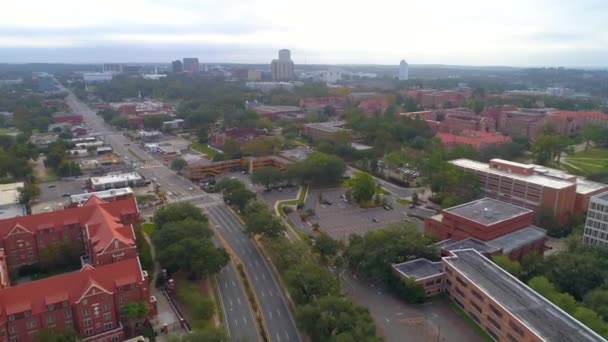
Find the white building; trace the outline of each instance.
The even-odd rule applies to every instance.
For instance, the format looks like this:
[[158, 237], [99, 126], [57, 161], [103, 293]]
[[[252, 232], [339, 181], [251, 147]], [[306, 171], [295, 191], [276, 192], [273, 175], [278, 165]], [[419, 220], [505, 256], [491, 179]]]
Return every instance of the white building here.
[[605, 192], [591, 197], [589, 203], [584, 231], [583, 241], [585, 245], [589, 246], [608, 247], [608, 192]]
[[403, 59], [400, 63], [399, 68], [399, 74], [398, 76], [400, 81], [408, 80], [409, 74], [409, 68], [408, 63], [404, 60]]
[[109, 174], [105, 176], [95, 177], [91, 177], [89, 181], [92, 189], [95, 191], [99, 191], [117, 188], [133, 187], [142, 186], [146, 183], [144, 179], [139, 173], [133, 172], [131, 173]]
[[86, 82], [100, 82], [111, 81], [113, 77], [113, 73], [109, 72], [107, 72], [101, 73], [98, 72], [94, 73], [84, 73], [83, 76], [83, 80]]
[[0, 184], [0, 219], [6, 219], [18, 216], [26, 216], [26, 209], [25, 205], [19, 203], [19, 197], [20, 193], [18, 189], [24, 187], [24, 182], [17, 182], [19, 183]]

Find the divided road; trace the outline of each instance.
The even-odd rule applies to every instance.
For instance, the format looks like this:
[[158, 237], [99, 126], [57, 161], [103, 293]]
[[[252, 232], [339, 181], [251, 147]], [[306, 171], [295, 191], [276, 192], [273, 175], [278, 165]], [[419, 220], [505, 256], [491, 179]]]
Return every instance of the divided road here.
[[207, 208], [208, 216], [218, 225], [218, 229], [222, 236], [242, 262], [247, 271], [252, 288], [256, 295], [261, 312], [264, 317], [268, 331], [269, 339], [276, 342], [287, 341], [300, 341], [300, 337], [294, 321], [292, 317], [283, 294], [268, 266], [267, 262], [244, 231], [244, 227], [229, 209], [225, 206], [212, 206]]
[[[116, 153], [138, 164], [137, 172], [148, 179], [156, 181], [164, 191], [173, 193], [169, 198], [169, 202], [189, 201], [198, 206], [206, 209], [212, 221], [219, 225], [218, 232], [242, 261], [252, 287], [259, 301], [260, 309], [267, 323], [269, 340], [274, 342], [289, 341], [300, 341], [299, 334], [282, 292], [268, 265], [250, 239], [244, 232], [243, 227], [224, 203], [220, 195], [206, 193], [190, 181], [180, 176], [158, 161], [126, 137], [109, 125], [84, 103], [79, 100], [67, 89], [63, 89], [70, 94], [67, 99], [68, 104], [74, 112], [83, 114], [86, 125], [100, 134]], [[255, 322], [241, 281], [233, 265], [229, 263], [216, 277], [227, 328], [232, 340], [257, 341]]]

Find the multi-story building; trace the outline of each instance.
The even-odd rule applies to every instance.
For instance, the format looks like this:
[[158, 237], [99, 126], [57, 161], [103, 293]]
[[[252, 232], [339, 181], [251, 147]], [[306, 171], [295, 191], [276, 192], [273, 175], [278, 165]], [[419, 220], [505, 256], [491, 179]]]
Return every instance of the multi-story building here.
[[271, 65], [272, 80], [276, 81], [289, 81], [295, 79], [294, 68], [294, 64], [290, 56], [290, 50], [284, 49], [279, 50], [279, 58], [272, 60]]
[[248, 70], [247, 76], [247, 80], [250, 81], [261, 81], [262, 79], [262, 72], [259, 70]]
[[487, 147], [492, 146], [506, 144], [511, 142], [511, 138], [499, 133], [491, 133], [482, 131], [464, 130], [457, 134], [439, 132], [435, 135], [442, 143], [448, 147], [452, 147], [458, 145], [467, 145], [472, 147], [477, 150], [481, 150]]
[[198, 58], [183, 58], [183, 72], [194, 74], [199, 72], [199, 62]]
[[239, 145], [251, 140], [262, 139], [273, 135], [268, 130], [255, 128], [239, 127], [241, 128], [232, 128], [219, 132], [211, 133], [208, 138], [209, 138], [209, 144], [214, 147], [221, 149], [224, 145], [228, 139], [232, 139]]
[[137, 255], [134, 232], [132, 226], [139, 218], [139, 213], [134, 197], [112, 202], [105, 202], [95, 197], [91, 198], [81, 206], [64, 210], [17, 217], [0, 220], [0, 248], [4, 249], [7, 259], [8, 266], [12, 269], [27, 265], [40, 263], [40, 252], [58, 241], [69, 241], [82, 250], [88, 263], [95, 266], [109, 263]]
[[608, 246], [608, 191], [591, 197], [588, 208], [584, 231], [583, 241], [585, 245], [591, 246], [606, 247]]
[[134, 257], [129, 259], [97, 267], [86, 265], [79, 271], [51, 277], [0, 290], [0, 341], [23, 342], [31, 341], [36, 332], [43, 329], [74, 329], [83, 342], [118, 342], [124, 340], [123, 325], [126, 321], [121, 312], [121, 308], [128, 303], [143, 302], [148, 306], [148, 316], [154, 316], [156, 299], [150, 295], [148, 273], [142, 269], [138, 258]]
[[425, 259], [418, 259], [399, 264], [393, 265], [393, 270], [397, 275], [410, 278], [425, 288], [428, 295], [444, 292], [496, 341], [507, 341], [512, 342], [571, 341], [585, 342], [587, 341], [606, 341], [600, 336], [513, 276], [473, 249], [453, 250], [450, 256], [443, 257], [441, 262], [431, 262]]
[[409, 74], [409, 68], [408, 63], [404, 60], [403, 59], [400, 63], [399, 68], [398, 79], [401, 81], [408, 80]]
[[476, 174], [479, 178], [482, 192], [486, 196], [498, 199], [502, 201], [535, 210], [546, 210], [546, 214], [551, 212], [560, 223], [564, 223], [568, 217], [568, 213], [575, 211], [581, 213], [586, 210], [591, 196], [608, 190], [608, 185], [589, 181], [584, 178], [568, 174], [563, 171], [532, 164], [524, 164], [498, 159], [492, 159], [488, 164], [467, 159], [457, 159], [449, 162], [458, 167]]
[[425, 232], [441, 241], [435, 246], [445, 251], [449, 251], [462, 248], [466, 246], [477, 250], [485, 254], [503, 253], [514, 259], [518, 259], [532, 251], [543, 252], [546, 235], [546, 231], [531, 224], [534, 214], [532, 210], [490, 198], [484, 198], [442, 210], [441, 214], [425, 218]]
[[174, 60], [173, 62], [172, 60], [172, 72], [175, 73], [179, 73], [183, 72], [183, 65], [182, 61], [178, 60]]
[[352, 140], [351, 131], [348, 129], [343, 128], [345, 122], [341, 121], [332, 122], [310, 123], [304, 125], [302, 129], [302, 135], [307, 137], [314, 141], [321, 140], [330, 140], [334, 141], [345, 137], [348, 141]]
[[104, 176], [96, 177], [91, 177], [88, 181], [92, 190], [99, 191], [111, 189], [115, 188], [134, 187], [143, 186], [146, 182], [144, 178], [139, 174], [135, 172], [130, 173], [110, 174]]
[[123, 65], [122, 64], [114, 63], [107, 63], [103, 65], [103, 72], [121, 73], [123, 69]]

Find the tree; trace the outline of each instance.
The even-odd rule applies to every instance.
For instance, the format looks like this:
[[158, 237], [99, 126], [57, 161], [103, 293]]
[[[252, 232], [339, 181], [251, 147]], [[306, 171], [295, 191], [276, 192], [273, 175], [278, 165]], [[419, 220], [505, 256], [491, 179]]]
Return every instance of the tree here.
[[421, 285], [416, 283], [414, 279], [407, 277], [403, 277], [392, 275], [388, 282], [391, 288], [404, 300], [408, 303], [415, 304], [423, 303], [426, 298], [425, 288]]
[[162, 229], [157, 229], [153, 237], [154, 245], [160, 250], [166, 249], [169, 246], [182, 240], [189, 238], [200, 238], [209, 239], [213, 234], [206, 220], [202, 221], [191, 218], [187, 218], [181, 221], [177, 221], [167, 222]]
[[157, 209], [154, 215], [153, 220], [158, 230], [161, 230], [166, 223], [171, 222], [182, 221], [189, 218], [195, 221], [203, 222], [207, 222], [206, 216], [202, 213], [201, 209], [188, 202], [182, 202], [178, 203], [172, 203]]
[[166, 121], [170, 120], [170, 117], [166, 115], [153, 115], [149, 116], [145, 116], [143, 121], [144, 127], [150, 129], [159, 130], [162, 126], [163, 122]]
[[32, 183], [25, 183], [23, 188], [18, 188], [19, 196], [19, 202], [22, 204], [29, 204], [40, 195], [41, 191], [39, 187], [36, 184]]
[[606, 276], [606, 271], [598, 266], [598, 256], [592, 251], [588, 252], [580, 250], [573, 253], [559, 253], [548, 259], [549, 270], [548, 277], [557, 287], [561, 291], [567, 292], [573, 296], [578, 300], [582, 300], [587, 293], [603, 284]]
[[251, 202], [244, 208], [245, 220], [245, 231], [251, 235], [261, 235], [268, 238], [275, 238], [281, 235], [285, 228], [281, 223], [268, 209], [265, 204], [258, 202]]
[[196, 330], [189, 334], [179, 337], [175, 337], [173, 336], [169, 338], [169, 342], [228, 342], [230, 341], [226, 335], [223, 330], [216, 328], [206, 328], [202, 330]]
[[522, 268], [521, 264], [517, 261], [512, 260], [507, 256], [501, 254], [499, 255], [492, 256], [492, 261], [515, 277], [519, 277], [522, 272]]
[[196, 238], [188, 237], [172, 244], [161, 250], [158, 258], [161, 264], [172, 272], [180, 270], [188, 273], [190, 279], [197, 279], [204, 278], [217, 273], [229, 262], [229, 254], [222, 248], [216, 248], [210, 239], [198, 237]]
[[362, 172], [357, 172], [352, 179], [352, 185], [351, 189], [352, 193], [352, 197], [355, 202], [360, 204], [364, 204], [370, 201], [373, 197], [376, 192], [377, 186], [373, 179], [369, 174]]
[[326, 260], [336, 255], [338, 251], [338, 246], [337, 242], [326, 234], [320, 234], [314, 241], [314, 246], [313, 244], [314, 249], [318, 252], [322, 259]]
[[587, 125], [583, 127], [582, 136], [585, 141], [585, 152], [588, 151], [589, 145], [590, 147], [590, 142], [598, 143], [605, 138], [607, 131], [604, 127], [596, 125]]
[[604, 320], [608, 320], [608, 289], [598, 288], [586, 294], [583, 301], [586, 306], [592, 309], [598, 313]]
[[305, 262], [292, 265], [285, 275], [286, 282], [289, 287], [291, 296], [297, 304], [306, 304], [311, 303], [322, 297], [330, 295], [338, 295], [339, 287], [335, 277], [327, 270], [309, 262]]
[[264, 185], [268, 191], [270, 190], [270, 186], [279, 183], [283, 180], [283, 176], [280, 171], [273, 167], [264, 167], [254, 171], [251, 177], [252, 183], [257, 184]]
[[32, 339], [35, 342], [74, 342], [79, 340], [79, 337], [75, 330], [68, 329], [44, 328], [34, 333]]
[[375, 325], [367, 309], [362, 307], [356, 306], [349, 301], [343, 298], [332, 296], [327, 296], [297, 309], [296, 315], [300, 328], [310, 336], [313, 341], [324, 341], [331, 342], [354, 341], [377, 342], [382, 340], [375, 335]]
[[171, 161], [171, 165], [170, 166], [172, 170], [180, 171], [185, 167], [187, 166], [187, 162], [182, 158], [175, 158]]
[[319, 152], [313, 152], [307, 159], [292, 166], [289, 171], [296, 178], [300, 179], [302, 183], [307, 184], [319, 185], [334, 184], [340, 183], [345, 170], [346, 170], [346, 164], [339, 157]]
[[148, 307], [146, 301], [139, 301], [135, 302], [130, 302], [124, 305], [121, 309], [121, 313], [128, 323], [129, 329], [131, 334], [134, 334], [137, 326], [138, 327], [144, 318], [145, 319], [148, 313]]
[[419, 200], [419, 196], [417, 192], [413, 192], [411, 197], [412, 199], [412, 203], [416, 205], [417, 205]]

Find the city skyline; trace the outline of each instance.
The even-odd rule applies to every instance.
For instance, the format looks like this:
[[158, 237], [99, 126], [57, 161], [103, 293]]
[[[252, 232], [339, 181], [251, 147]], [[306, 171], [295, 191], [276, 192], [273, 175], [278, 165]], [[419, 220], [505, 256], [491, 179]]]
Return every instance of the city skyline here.
[[[203, 62], [250, 63], [267, 63], [281, 47], [291, 49], [295, 64], [372, 64], [395, 65], [404, 57], [412, 64], [440, 64], [482, 66], [492, 65], [605, 67], [608, 59], [608, 35], [602, 28], [602, 21], [608, 14], [608, 5], [598, 0], [584, 0], [575, 4], [549, 0], [531, 3], [521, 0], [496, 5], [476, 0], [458, 2], [436, 1], [425, 3], [386, 0], [378, 2], [373, 9], [355, 4], [311, 2], [292, 4], [271, 0], [257, 0], [235, 7], [213, 1], [183, 1], [140, 0], [127, 3], [108, 1], [103, 5], [62, 1], [43, 3], [8, 1], [0, 15], [0, 47], [3, 51], [0, 63], [44, 62], [87, 63], [118, 62], [168, 62], [182, 56], [198, 57]], [[37, 11], [30, 11], [32, 5], [36, 5]]]

